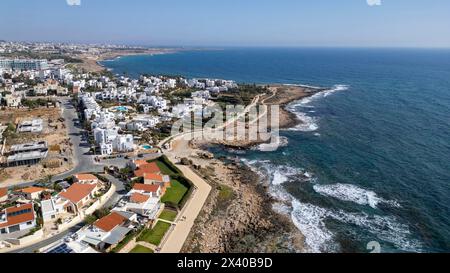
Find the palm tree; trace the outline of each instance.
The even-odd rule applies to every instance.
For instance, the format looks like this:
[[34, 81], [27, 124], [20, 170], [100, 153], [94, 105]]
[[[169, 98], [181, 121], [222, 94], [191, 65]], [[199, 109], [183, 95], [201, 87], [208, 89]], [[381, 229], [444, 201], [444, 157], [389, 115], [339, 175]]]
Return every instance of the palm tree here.
[[51, 185], [53, 177], [54, 176], [50, 174], [46, 176], [46, 184]]

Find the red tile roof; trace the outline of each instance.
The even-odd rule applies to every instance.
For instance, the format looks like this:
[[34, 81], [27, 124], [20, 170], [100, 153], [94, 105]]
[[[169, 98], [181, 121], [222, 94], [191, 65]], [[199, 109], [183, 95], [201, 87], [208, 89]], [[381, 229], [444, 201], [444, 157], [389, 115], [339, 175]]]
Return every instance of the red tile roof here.
[[137, 168], [139, 168], [143, 165], [145, 165], [150, 164], [145, 160], [135, 160], [134, 163], [135, 164]]
[[89, 184], [85, 184], [75, 183], [74, 184], [70, 186], [67, 190], [60, 193], [59, 195], [64, 198], [69, 200], [75, 204], [76, 204], [90, 194], [96, 187], [96, 185]]
[[19, 191], [23, 193], [31, 193], [29, 194], [33, 193], [40, 192], [47, 190], [45, 188], [35, 187], [28, 187], [26, 188], [20, 189]]
[[135, 176], [138, 177], [142, 177], [147, 173], [160, 173], [161, 171], [160, 169], [155, 162], [151, 162], [153, 163], [147, 163], [143, 165], [140, 166], [139, 169], [134, 172]]
[[6, 196], [8, 193], [8, 189], [6, 188], [0, 188], [0, 198]]
[[159, 185], [150, 185], [138, 183], [136, 183], [133, 187], [134, 190], [147, 192], [150, 193], [156, 193], [160, 187]]
[[141, 194], [139, 193], [133, 193], [131, 196], [130, 200], [135, 203], [145, 203], [150, 197], [151, 196]]
[[73, 176], [75, 177], [75, 178], [82, 181], [85, 180], [97, 180], [99, 179], [95, 176], [91, 174], [77, 174]]
[[150, 180], [160, 182], [164, 182], [163, 176], [158, 174], [150, 173], [145, 173], [144, 175], [144, 179], [146, 180]]
[[115, 212], [112, 212], [112, 213], [98, 220], [94, 223], [94, 226], [106, 232], [108, 232], [112, 230], [119, 225], [120, 225], [126, 221], [127, 219], [121, 215]]
[[[7, 227], [14, 225], [31, 221], [33, 221], [35, 218], [32, 204], [27, 204], [16, 207], [12, 207], [5, 209], [2, 213], [6, 214], [6, 223], [0, 223], [0, 228]], [[12, 215], [10, 214], [15, 214], [13, 213], [19, 213], [16, 215]]]

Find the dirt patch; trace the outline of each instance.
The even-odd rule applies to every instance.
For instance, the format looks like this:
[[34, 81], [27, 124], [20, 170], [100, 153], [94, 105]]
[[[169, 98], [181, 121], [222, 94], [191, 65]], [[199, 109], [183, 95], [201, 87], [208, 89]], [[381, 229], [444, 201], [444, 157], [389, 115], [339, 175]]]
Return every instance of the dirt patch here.
[[[0, 184], [11, 186], [25, 182], [34, 181], [65, 172], [69, 170], [73, 167], [73, 148], [68, 135], [64, 120], [62, 117], [60, 108], [49, 108], [23, 109], [7, 109], [0, 111], [0, 123], [5, 124], [12, 123], [15, 127], [22, 121], [34, 119], [38, 118], [43, 120], [43, 131], [39, 133], [24, 133], [12, 132], [6, 139], [6, 144], [5, 151], [8, 152], [12, 145], [38, 141], [47, 141], [49, 149], [47, 158], [38, 164], [28, 166], [10, 167], [2, 167], [0, 170]], [[6, 159], [7, 153], [1, 158], [2, 162]]]

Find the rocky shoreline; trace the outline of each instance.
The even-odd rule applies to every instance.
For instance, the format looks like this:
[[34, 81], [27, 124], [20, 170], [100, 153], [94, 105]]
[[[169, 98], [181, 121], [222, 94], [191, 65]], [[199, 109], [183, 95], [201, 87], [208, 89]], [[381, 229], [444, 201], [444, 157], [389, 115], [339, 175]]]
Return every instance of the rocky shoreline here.
[[323, 88], [302, 86], [286, 85], [273, 85], [268, 88], [277, 93], [272, 98], [268, 98], [265, 102], [265, 104], [270, 105], [280, 105], [280, 120], [279, 129], [286, 129], [293, 128], [297, 126], [303, 122], [299, 119], [296, 114], [292, 112], [287, 109], [290, 103], [301, 100], [305, 98], [309, 97], [326, 90]]
[[[194, 169], [212, 185], [213, 189], [184, 246], [183, 253], [253, 253], [306, 252], [304, 237], [292, 222], [289, 216], [281, 214], [273, 210], [272, 205], [277, 201], [272, 198], [268, 191], [268, 181], [264, 181], [256, 172], [237, 160], [202, 158], [195, 156], [190, 158]], [[295, 86], [284, 86], [278, 85], [270, 87], [273, 94], [262, 101], [267, 105], [276, 104], [280, 105], [280, 128], [291, 128], [297, 126], [301, 122], [294, 113], [289, 112], [286, 108], [288, 104], [323, 91], [323, 89], [310, 88]], [[244, 142], [215, 143], [225, 148], [238, 149], [247, 149], [262, 142]], [[191, 142], [189, 147], [201, 155], [209, 147], [210, 143]]]
[[182, 252], [189, 253], [270, 253], [301, 252], [304, 248], [304, 237], [295, 227], [287, 216], [276, 213], [272, 209], [273, 199], [269, 195], [266, 186], [260, 182], [260, 177], [245, 165], [234, 163], [227, 164], [215, 159], [210, 162], [214, 169], [208, 168], [202, 168], [198, 172], [214, 187], [201, 213], [197, 219], [191, 234], [185, 244]]

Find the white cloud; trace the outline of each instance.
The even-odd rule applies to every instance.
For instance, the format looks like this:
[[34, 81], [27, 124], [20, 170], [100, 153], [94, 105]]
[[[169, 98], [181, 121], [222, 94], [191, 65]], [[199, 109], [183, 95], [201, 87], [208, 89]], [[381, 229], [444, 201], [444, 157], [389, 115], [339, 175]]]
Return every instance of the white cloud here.
[[67, 4], [71, 6], [80, 6], [81, 4], [81, 0], [66, 0]]
[[367, 0], [367, 4], [370, 6], [380, 6], [382, 4], [381, 1], [382, 0]]

